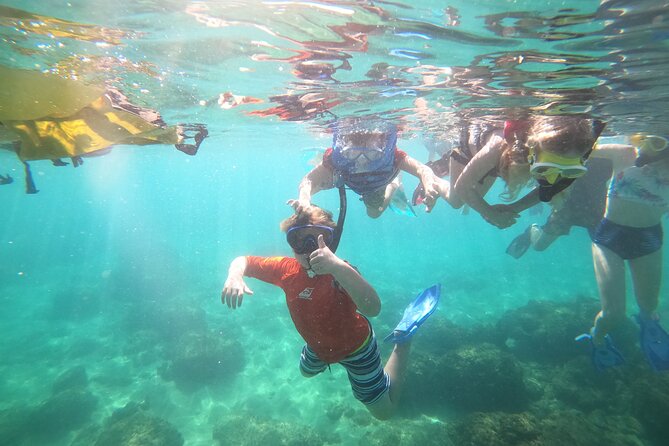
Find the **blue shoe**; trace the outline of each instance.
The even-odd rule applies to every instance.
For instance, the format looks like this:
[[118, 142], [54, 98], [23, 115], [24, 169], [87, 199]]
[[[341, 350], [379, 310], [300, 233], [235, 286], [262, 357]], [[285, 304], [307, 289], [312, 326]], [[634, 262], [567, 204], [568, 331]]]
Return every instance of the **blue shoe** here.
[[436, 284], [420, 293], [416, 298], [405, 310], [402, 319], [391, 334], [390, 334], [383, 340], [389, 343], [389, 341], [397, 344], [406, 342], [412, 337], [420, 326], [435, 310], [440, 298], [440, 284]]
[[602, 346], [597, 346], [592, 340], [592, 336], [586, 333], [575, 338], [576, 341], [588, 340], [591, 342], [592, 348], [591, 358], [594, 366], [598, 371], [602, 371], [606, 369], [624, 364], [625, 361], [622, 355], [614, 345], [610, 335], [605, 335], [605, 344]]
[[660, 371], [669, 370], [669, 335], [660, 325], [658, 320], [649, 319], [637, 314], [636, 319], [640, 326], [640, 342], [641, 348], [652, 368], [656, 371]]

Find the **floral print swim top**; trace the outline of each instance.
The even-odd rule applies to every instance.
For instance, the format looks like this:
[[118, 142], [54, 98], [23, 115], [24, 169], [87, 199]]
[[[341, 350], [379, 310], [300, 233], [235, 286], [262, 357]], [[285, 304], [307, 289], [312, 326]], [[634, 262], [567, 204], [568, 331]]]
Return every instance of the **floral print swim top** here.
[[669, 209], [669, 170], [663, 165], [647, 165], [643, 167], [630, 167], [618, 173], [613, 179], [609, 187], [608, 198], [618, 198], [648, 205], [653, 207]]

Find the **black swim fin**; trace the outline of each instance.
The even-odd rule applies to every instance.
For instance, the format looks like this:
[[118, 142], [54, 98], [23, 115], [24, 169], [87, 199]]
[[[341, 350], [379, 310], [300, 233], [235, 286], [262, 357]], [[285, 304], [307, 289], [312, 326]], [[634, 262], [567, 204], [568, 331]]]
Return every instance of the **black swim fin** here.
[[530, 225], [523, 233], [515, 238], [508, 246], [506, 250], [506, 253], [517, 259], [521, 257], [526, 253], [529, 248], [531, 244], [531, 233], [532, 225]]

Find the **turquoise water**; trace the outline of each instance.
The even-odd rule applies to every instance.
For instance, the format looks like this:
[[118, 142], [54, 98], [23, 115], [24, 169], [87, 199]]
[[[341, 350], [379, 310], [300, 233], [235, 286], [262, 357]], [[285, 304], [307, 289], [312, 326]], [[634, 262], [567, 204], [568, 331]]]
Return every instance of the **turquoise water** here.
[[[312, 166], [313, 150], [329, 146], [329, 114], [295, 116], [294, 121], [248, 114], [278, 105], [275, 95], [331, 94], [342, 102], [329, 109], [338, 116], [375, 112], [405, 125], [397, 145], [419, 160], [427, 161], [423, 130], [453, 134], [456, 116], [506, 117], [520, 110], [590, 111], [610, 122], [607, 137], [632, 131], [664, 131], [666, 95], [666, 7], [652, 2], [609, 2], [609, 14], [595, 2], [530, 2], [452, 2], [449, 16], [441, 2], [386, 3], [382, 2], [89, 2], [3, 1], [1, 5], [43, 16], [27, 20], [4, 8], [0, 23], [0, 65], [48, 72], [120, 88], [137, 104], [160, 111], [167, 123], [204, 122], [210, 134], [192, 158], [167, 145], [119, 146], [104, 156], [87, 158], [81, 167], [53, 167], [48, 160], [30, 163], [39, 194], [23, 193], [23, 166], [10, 151], [0, 151], [0, 175], [11, 174], [15, 183], [0, 188], [2, 219], [0, 223], [0, 445], [278, 444], [662, 445], [667, 434], [669, 377], [652, 373], [638, 350], [635, 325], [629, 320], [617, 337], [628, 362], [622, 370], [601, 375], [592, 370], [586, 349], [573, 344], [573, 337], [588, 329], [598, 305], [588, 234], [578, 227], [544, 252], [530, 252], [518, 261], [505, 254], [506, 245], [530, 223], [544, 221], [550, 209], [538, 215], [526, 212], [514, 227], [502, 231], [485, 223], [474, 211], [464, 215], [441, 201], [432, 213], [409, 218], [389, 211], [376, 221], [365, 216], [363, 204], [350, 194], [346, 226], [338, 255], [355, 265], [380, 294], [384, 310], [372, 322], [380, 338], [395, 326], [406, 304], [421, 290], [440, 281], [443, 292], [439, 308], [416, 337], [402, 410], [392, 422], [375, 421], [352, 396], [344, 370], [338, 366], [312, 380], [302, 378], [297, 367], [302, 341], [293, 327], [280, 289], [249, 279], [255, 293], [235, 312], [219, 303], [229, 261], [240, 255], [291, 255], [277, 224], [292, 212], [285, 202], [296, 195], [298, 182]], [[299, 79], [292, 56], [322, 47], [338, 50], [313, 60], [351, 64], [328, 78]], [[360, 25], [354, 34], [366, 36], [366, 49], [343, 48], [335, 27], [350, 22]], [[228, 91], [263, 101], [226, 109], [217, 105], [218, 95]], [[396, 82], [374, 83], [367, 71], [379, 62], [389, 63]], [[439, 114], [421, 122], [412, 108], [416, 95], [426, 98]], [[316, 195], [316, 204], [337, 210], [336, 192]], [[512, 68], [499, 58], [522, 53], [529, 63]], [[438, 67], [443, 86], [428, 85], [423, 76]], [[48, 21], [48, 16], [92, 26], [83, 29]], [[403, 184], [409, 196], [418, 182], [405, 175]], [[45, 35], [28, 22], [52, 26]], [[628, 316], [637, 311], [628, 289]], [[666, 303], [659, 313], [669, 321]], [[56, 29], [76, 35], [58, 36]]]

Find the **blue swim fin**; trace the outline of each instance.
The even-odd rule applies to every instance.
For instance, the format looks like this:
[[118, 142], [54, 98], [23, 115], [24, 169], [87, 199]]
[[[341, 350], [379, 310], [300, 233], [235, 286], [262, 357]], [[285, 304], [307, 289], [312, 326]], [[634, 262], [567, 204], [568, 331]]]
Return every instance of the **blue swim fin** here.
[[403, 317], [392, 333], [387, 336], [384, 341], [389, 342], [389, 341], [397, 344], [406, 342], [412, 337], [420, 326], [436, 309], [440, 296], [441, 285], [437, 284], [422, 291], [408, 307], [404, 311]]
[[641, 348], [652, 368], [656, 371], [660, 371], [669, 370], [669, 335], [660, 325], [658, 320], [649, 319], [637, 314], [636, 319], [640, 326], [640, 342]]
[[575, 338], [575, 341], [590, 340], [592, 348], [591, 357], [594, 366], [598, 371], [602, 371], [606, 369], [624, 364], [625, 362], [624, 358], [620, 352], [618, 351], [609, 335], [604, 336], [605, 342], [603, 346], [597, 346], [592, 340], [592, 336], [589, 334], [582, 334]]

